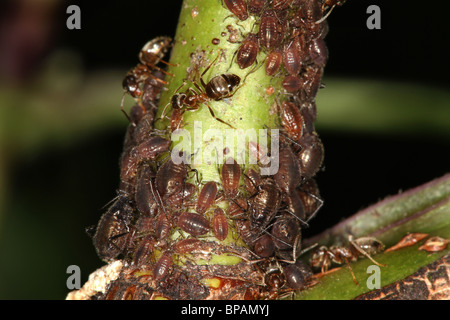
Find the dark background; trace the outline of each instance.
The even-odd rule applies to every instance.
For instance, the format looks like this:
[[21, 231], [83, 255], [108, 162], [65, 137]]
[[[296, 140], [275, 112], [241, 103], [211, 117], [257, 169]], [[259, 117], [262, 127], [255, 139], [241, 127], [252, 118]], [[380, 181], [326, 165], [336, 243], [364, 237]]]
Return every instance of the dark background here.
[[[0, 299], [63, 299], [68, 291], [65, 286], [67, 265], [75, 264], [81, 267], [83, 284], [90, 272], [104, 264], [97, 257], [84, 228], [97, 223], [104, 205], [114, 197], [119, 181], [118, 159], [121, 152], [126, 123], [120, 127], [116, 127], [56, 150], [44, 150], [34, 156], [17, 160], [12, 168], [9, 196], [0, 232], [0, 251], [3, 267], [0, 277]], [[326, 39], [330, 54], [324, 77], [364, 78], [424, 85], [449, 90], [449, 40], [447, 18], [449, 10], [447, 2], [375, 1], [350, 0], [342, 7], [336, 8], [329, 18], [330, 31]], [[387, 196], [419, 185], [449, 172], [449, 140], [440, 136], [419, 132], [411, 135], [368, 135], [326, 130], [318, 131], [326, 150], [325, 170], [319, 173], [317, 179], [325, 204], [304, 236], [313, 235], [361, 209]], [[57, 48], [65, 47], [79, 54], [87, 71], [115, 68], [128, 69], [136, 63], [137, 52], [147, 40], [160, 35], [174, 36], [181, 4], [180, 0], [150, 1], [71, 1], [57, 7], [52, 15], [53, 27], [47, 45], [9, 75], [13, 79], [19, 83], [33, 77], [40, 63]], [[81, 7], [81, 30], [68, 30], [65, 25], [66, 16], [65, 9], [71, 3]], [[381, 30], [367, 30], [366, 25], [366, 9], [371, 3], [381, 7]], [[14, 10], [13, 1], [4, 1], [0, 8], [0, 19], [6, 20]]]

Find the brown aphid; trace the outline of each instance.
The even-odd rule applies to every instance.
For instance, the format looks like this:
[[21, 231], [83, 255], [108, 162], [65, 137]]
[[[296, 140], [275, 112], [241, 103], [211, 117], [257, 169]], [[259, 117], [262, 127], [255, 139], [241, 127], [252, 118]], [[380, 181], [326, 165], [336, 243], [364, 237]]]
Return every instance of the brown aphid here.
[[238, 220], [235, 222], [239, 233], [240, 238], [248, 245], [251, 246], [257, 239], [259, 235], [259, 231], [257, 230], [252, 229], [252, 226], [250, 220]]
[[245, 179], [246, 187], [250, 195], [257, 193], [257, 187], [260, 183], [261, 182], [261, 178], [260, 174], [256, 171], [254, 169], [250, 168], [251, 169], [248, 169], [245, 175]]
[[314, 122], [315, 122], [317, 114], [317, 110], [316, 106], [315, 101], [310, 101], [302, 104], [300, 108], [300, 112], [304, 121], [303, 120], [303, 125], [304, 133], [307, 134], [312, 134], [315, 130]]
[[200, 240], [199, 240], [195, 238], [189, 238], [181, 240], [180, 240], [175, 243], [174, 248], [176, 253], [181, 254], [190, 253], [196, 249], [200, 248]]
[[137, 248], [134, 253], [133, 258], [133, 265], [138, 266], [150, 264], [153, 264], [154, 261], [152, 261], [154, 248], [156, 241], [153, 236], [149, 235], [142, 240]]
[[236, 197], [238, 193], [241, 174], [241, 168], [233, 158], [230, 156], [222, 166], [221, 175], [224, 193], [227, 199], [232, 199]]
[[130, 227], [133, 217], [133, 208], [129, 199], [124, 195], [120, 195], [107, 211], [100, 219], [95, 233], [93, 237], [93, 243], [98, 255], [103, 261], [108, 262], [112, 261], [125, 251], [129, 243], [129, 237], [131, 229]]
[[255, 15], [259, 15], [266, 4], [266, 0], [248, 0], [248, 10], [251, 14]]
[[155, 234], [158, 240], [163, 240], [167, 238], [170, 232], [170, 227], [171, 229], [172, 225], [165, 213], [161, 212], [156, 219], [155, 226]]
[[256, 194], [249, 198], [249, 208], [248, 210], [250, 215], [251, 229], [253, 230], [257, 229], [262, 231], [272, 219], [275, 215], [279, 207], [281, 198], [281, 194], [276, 184], [272, 178], [265, 178], [258, 187], [258, 190]]
[[297, 190], [292, 190], [285, 199], [287, 204], [287, 208], [285, 210], [293, 215], [303, 222], [306, 223], [307, 213], [304, 202], [302, 200]]
[[283, 57], [281, 49], [276, 48], [267, 56], [266, 61], [265, 72], [266, 70], [266, 75], [270, 76], [274, 76], [278, 71], [282, 65]]
[[213, 181], [208, 181], [203, 187], [198, 197], [196, 205], [196, 211], [200, 214], [202, 214], [206, 212], [211, 206], [214, 202], [216, 198], [217, 192], [217, 184]]
[[248, 205], [246, 200], [242, 198], [237, 198], [239, 199], [234, 199], [230, 204], [230, 205], [228, 209], [228, 216], [232, 218], [233, 219], [239, 219], [243, 217], [246, 212], [248, 208]]
[[247, 5], [245, 0], [223, 0], [228, 9], [242, 21], [245, 21], [248, 17]]
[[295, 264], [290, 264], [284, 267], [283, 268], [283, 272], [285, 276], [287, 285], [291, 288], [295, 290], [299, 290], [305, 288], [310, 281], [313, 275], [311, 268], [304, 263], [300, 260], [297, 260]]
[[283, 193], [290, 194], [299, 185], [301, 181], [302, 175], [299, 162], [297, 158], [292, 151], [290, 147], [286, 146], [283, 146], [279, 148], [278, 159], [279, 165], [278, 170], [273, 177], [276, 184]]
[[291, 75], [295, 75], [299, 74], [300, 71], [302, 66], [302, 63], [300, 55], [296, 47], [295, 46], [293, 41], [291, 41], [291, 42], [285, 45], [283, 51], [283, 60], [286, 71]]
[[246, 38], [238, 49], [236, 57], [236, 61], [240, 68], [244, 69], [252, 65], [255, 61], [257, 57], [259, 50], [259, 41], [256, 33], [249, 33]]
[[275, 250], [275, 245], [273, 241], [271, 236], [267, 234], [263, 234], [257, 241], [256, 239], [253, 249], [254, 253], [258, 255], [259, 257], [263, 258], [267, 258], [273, 255]]
[[308, 40], [318, 38], [320, 35], [320, 23], [315, 23], [320, 20], [321, 20], [322, 16], [322, 9], [320, 5], [320, 1], [312, 0], [305, 0], [302, 7], [305, 22], [305, 26], [307, 31], [308, 32], [304, 33], [310, 35]]
[[159, 136], [154, 136], [143, 142], [137, 146], [139, 161], [145, 161], [154, 160], [157, 156], [164, 152], [168, 151], [171, 141], [163, 138]]
[[283, 250], [289, 249], [294, 247], [296, 241], [300, 236], [300, 226], [296, 218], [291, 217], [283, 216], [276, 219], [273, 225], [271, 230], [271, 234], [273, 237], [273, 241], [275, 245], [278, 249]]
[[280, 10], [280, 11], [285, 9], [289, 7], [293, 1], [294, 0], [272, 0], [272, 8], [275, 10]]
[[328, 58], [328, 50], [324, 40], [320, 38], [318, 38], [310, 41], [308, 49], [311, 62], [315, 64], [317, 66], [322, 68], [326, 65]]
[[193, 184], [185, 181], [184, 186], [184, 191], [179, 193], [175, 193], [168, 197], [164, 200], [164, 204], [168, 207], [177, 208], [181, 208], [184, 202], [189, 200], [189, 199], [196, 191], [196, 186]]
[[304, 120], [302, 114], [301, 114], [299, 106], [292, 102], [285, 101], [281, 104], [280, 113], [281, 113], [280, 117], [281, 123], [286, 131], [289, 137], [295, 141], [299, 141], [303, 134]]
[[318, 135], [314, 132], [313, 134], [308, 134], [303, 136], [299, 143], [302, 147], [298, 154], [299, 163], [300, 163], [301, 174], [304, 180], [308, 180], [316, 174], [322, 166], [324, 158], [324, 148], [322, 143]]
[[160, 281], [164, 280], [168, 275], [171, 270], [173, 265], [173, 261], [172, 254], [170, 251], [165, 251], [161, 256], [156, 263], [153, 270], [153, 274], [155, 281], [159, 282]]
[[283, 88], [287, 91], [291, 93], [297, 92], [298, 91], [302, 88], [303, 82], [303, 80], [297, 75], [288, 75], [283, 79], [282, 84]]
[[223, 210], [221, 208], [217, 208], [214, 212], [214, 215], [212, 219], [212, 229], [215, 236], [218, 240], [222, 241], [226, 239], [228, 235], [228, 222]]
[[450, 239], [446, 239], [438, 236], [436, 236], [429, 238], [425, 243], [425, 244], [419, 247], [419, 250], [421, 250], [429, 252], [438, 252], [446, 249], [447, 246], [450, 241]]
[[398, 241], [398, 243], [384, 251], [387, 252], [394, 251], [407, 247], [415, 245], [417, 243], [427, 237], [428, 237], [428, 234], [422, 233], [412, 233], [408, 234]]
[[268, 152], [267, 149], [257, 143], [251, 140], [248, 144], [249, 154], [251, 158], [251, 160], [255, 160], [259, 163], [261, 160], [263, 165], [267, 164], [270, 160], [268, 156]]
[[304, 68], [305, 71], [301, 73], [301, 82], [299, 86], [296, 91], [300, 90], [301, 88], [300, 97], [302, 101], [312, 101], [314, 100], [321, 85], [321, 81], [323, 70], [324, 69], [313, 65], [309, 65]]
[[136, 183], [137, 178], [138, 162], [138, 150], [135, 148], [131, 148], [131, 149], [123, 152], [121, 157], [120, 164], [120, 179], [121, 181], [120, 186], [120, 190], [128, 192], [134, 192], [134, 188]]
[[208, 220], [202, 215], [190, 212], [183, 212], [178, 218], [177, 225], [184, 231], [194, 236], [198, 236], [206, 234], [210, 231], [210, 224]]
[[145, 167], [142, 171], [141, 175], [138, 180], [136, 185], [135, 192], [135, 199], [136, 207], [139, 212], [145, 216], [154, 216], [158, 205], [159, 195], [154, 183], [154, 178], [156, 175], [150, 167]]
[[305, 210], [305, 218], [301, 218], [302, 220], [306, 220], [306, 222], [310, 221], [317, 213], [323, 205], [323, 201], [320, 195], [318, 186], [314, 179], [309, 179], [299, 186], [295, 192], [301, 200]]
[[283, 39], [284, 32], [284, 28], [278, 19], [274, 10], [269, 10], [264, 11], [261, 18], [259, 29], [259, 33], [258, 33], [260, 41], [260, 45], [267, 50], [273, 49], [279, 46]]
[[185, 180], [187, 176], [187, 171], [185, 163], [183, 162], [176, 164], [173, 162], [172, 157], [169, 157], [165, 163], [160, 167], [156, 175], [156, 186], [158, 191], [161, 196], [167, 198], [175, 193], [182, 192]]

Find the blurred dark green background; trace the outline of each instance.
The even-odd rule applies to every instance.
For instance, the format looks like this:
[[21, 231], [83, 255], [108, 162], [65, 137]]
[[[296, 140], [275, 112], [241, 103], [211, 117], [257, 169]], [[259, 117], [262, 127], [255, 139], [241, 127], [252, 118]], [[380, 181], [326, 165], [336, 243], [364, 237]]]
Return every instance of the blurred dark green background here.
[[[126, 71], [137, 63], [137, 53], [147, 40], [159, 35], [174, 36], [181, 1], [55, 1], [13, 0], [0, 3], [0, 299], [63, 299], [66, 295], [67, 266], [75, 264], [81, 268], [83, 284], [91, 272], [102, 265], [84, 228], [97, 223], [103, 208], [115, 195], [119, 180], [118, 160], [127, 123], [119, 108], [122, 95], [121, 82]], [[329, 18], [330, 31], [326, 39], [331, 53], [324, 80], [327, 87], [319, 92], [317, 129], [326, 147], [325, 171], [318, 173], [318, 181], [325, 205], [304, 235], [312, 235], [388, 195], [419, 185], [450, 171], [449, 150], [450, 133], [449, 28], [446, 19], [448, 4], [415, 2], [350, 0], [343, 7], [335, 9]], [[366, 25], [366, 9], [371, 3], [381, 7], [381, 30], [367, 30]], [[67, 30], [66, 25], [66, 9], [72, 3], [81, 7], [81, 30]]]

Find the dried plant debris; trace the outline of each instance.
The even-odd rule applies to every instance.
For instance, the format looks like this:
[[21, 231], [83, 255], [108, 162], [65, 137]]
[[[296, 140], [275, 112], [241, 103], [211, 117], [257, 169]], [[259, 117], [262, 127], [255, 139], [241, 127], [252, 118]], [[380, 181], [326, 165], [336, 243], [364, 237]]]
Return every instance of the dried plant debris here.
[[[174, 163], [171, 139], [172, 132], [185, 126], [184, 113], [206, 106], [212, 118], [234, 129], [233, 125], [217, 116], [208, 103], [231, 98], [244, 80], [232, 73], [219, 74], [206, 81], [203, 77], [221, 56], [221, 51], [210, 63], [205, 63], [205, 51], [197, 50], [191, 54], [191, 63], [186, 81], [193, 86], [183, 92], [173, 92], [168, 106], [162, 106], [162, 117], [156, 117], [160, 95], [168, 83], [166, 67], [170, 64], [165, 60], [172, 46], [170, 37], [158, 37], [148, 42], [140, 51], [138, 64], [127, 73], [123, 82], [124, 93], [134, 98], [136, 103], [126, 114], [130, 122], [125, 137], [121, 159], [119, 194], [98, 223], [93, 239], [99, 257], [108, 264], [120, 258], [123, 264], [119, 276], [105, 283], [106, 287], [81, 298], [102, 299], [275, 299], [288, 296], [315, 283], [311, 267], [298, 259], [302, 252], [302, 228], [306, 228], [323, 203], [314, 177], [323, 164], [324, 148], [314, 126], [316, 115], [315, 99], [328, 56], [324, 38], [329, 30], [325, 18], [334, 7], [343, 2], [314, 0], [268, 1], [223, 1], [223, 5], [236, 17], [236, 25], [252, 16], [256, 20], [253, 31], [248, 33], [237, 49], [233, 62], [241, 69], [254, 68], [259, 53], [265, 54], [265, 72], [268, 77], [283, 78], [275, 103], [280, 126], [267, 129], [281, 129], [279, 152], [266, 150], [254, 143], [249, 148], [259, 163], [251, 166], [241, 165], [230, 155], [225, 163], [217, 167], [221, 181], [203, 181], [201, 174], [184, 162]], [[260, 174], [275, 158], [279, 160], [279, 170], [268, 176]], [[331, 260], [343, 259], [342, 255], [332, 257], [329, 253], [323, 255], [322, 268]], [[169, 120], [167, 129], [155, 129], [155, 122]], [[191, 154], [175, 154], [179, 159], [188, 159]], [[361, 250], [355, 249], [351, 258], [361, 256]], [[199, 85], [192, 80], [194, 73], [199, 80]], [[230, 24], [227, 29], [237, 30]]]

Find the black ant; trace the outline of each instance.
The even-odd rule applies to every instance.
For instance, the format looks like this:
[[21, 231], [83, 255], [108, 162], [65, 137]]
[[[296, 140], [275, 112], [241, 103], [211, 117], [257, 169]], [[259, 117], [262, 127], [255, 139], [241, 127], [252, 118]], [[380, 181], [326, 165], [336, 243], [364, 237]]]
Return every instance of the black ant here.
[[[193, 83], [198, 91], [191, 87], [183, 93], [177, 93], [172, 96], [171, 102], [173, 110], [186, 108], [181, 112], [188, 110], [197, 110], [200, 108], [199, 104], [202, 103], [206, 104], [213, 118], [220, 122], [225, 124], [234, 129], [234, 127], [221, 119], [216, 117], [208, 102], [212, 100], [217, 101], [233, 96], [235, 92], [235, 88], [240, 84], [241, 78], [234, 74], [222, 74], [215, 76], [207, 83], [204, 82], [203, 77], [205, 74], [217, 60], [220, 55], [220, 53], [216, 58], [203, 72], [200, 77], [201, 88], [195, 81]], [[161, 119], [164, 118], [167, 104], [162, 112]], [[186, 84], [184, 83], [175, 91], [177, 91]]]

